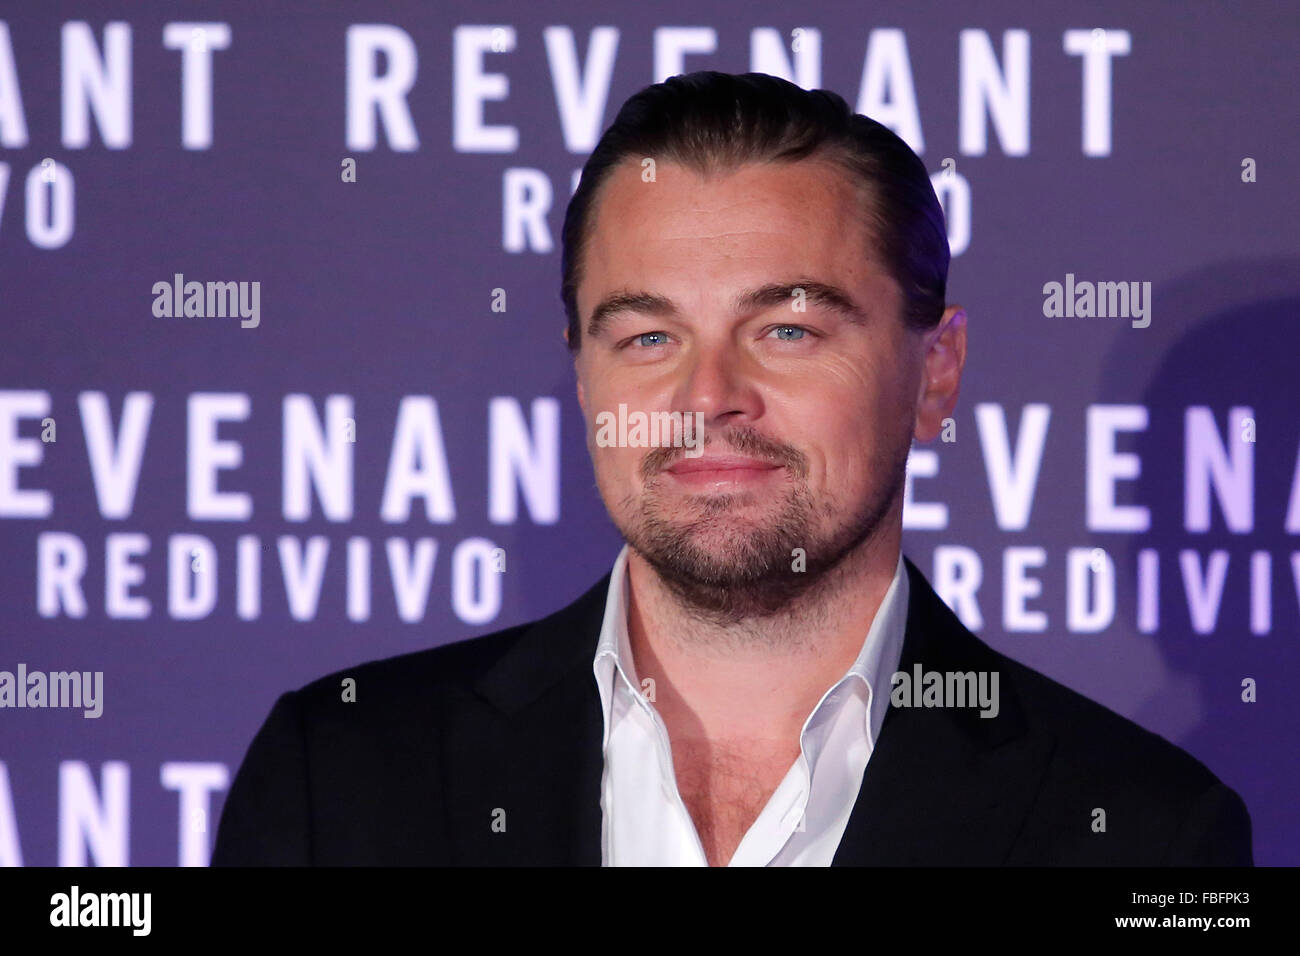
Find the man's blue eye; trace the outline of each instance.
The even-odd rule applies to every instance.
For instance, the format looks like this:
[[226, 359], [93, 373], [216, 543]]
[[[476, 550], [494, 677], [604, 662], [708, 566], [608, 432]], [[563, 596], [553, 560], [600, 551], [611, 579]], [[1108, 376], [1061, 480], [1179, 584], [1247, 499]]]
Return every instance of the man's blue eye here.
[[[663, 344], [665, 333], [659, 332], [641, 333], [636, 339], [638, 344], [648, 346]], [[645, 340], [651, 337], [657, 337], [660, 341], [652, 342], [646, 342]]]
[[[778, 332], [778, 338], [787, 341], [797, 341], [804, 337], [806, 330], [800, 327], [794, 326], [779, 326], [774, 331]], [[781, 334], [787, 332], [798, 333], [792, 337], [787, 337]]]

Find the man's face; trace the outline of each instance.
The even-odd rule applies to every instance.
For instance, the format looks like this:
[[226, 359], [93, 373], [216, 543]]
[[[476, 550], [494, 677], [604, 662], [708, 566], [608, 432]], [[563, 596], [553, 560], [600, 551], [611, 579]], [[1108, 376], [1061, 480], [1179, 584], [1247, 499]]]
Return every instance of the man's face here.
[[[917, 414], [926, 342], [901, 323], [902, 293], [869, 246], [859, 198], [843, 171], [816, 160], [784, 164], [754, 164], [707, 178], [676, 164], [659, 163], [654, 182], [643, 182], [640, 162], [627, 161], [612, 172], [597, 200], [577, 301], [583, 331], [575, 368], [597, 485], [613, 521], [631, 545], [674, 590], [701, 608], [738, 616], [775, 611], [878, 530], [896, 506]], [[617, 415], [621, 403], [628, 412], [702, 413], [704, 454], [681, 447], [610, 447], [595, 440], [600, 413]], [[594, 310], [615, 295], [636, 296], [609, 313], [589, 332]], [[744, 296], [768, 287], [755, 301]], [[837, 289], [844, 301], [820, 291]]]

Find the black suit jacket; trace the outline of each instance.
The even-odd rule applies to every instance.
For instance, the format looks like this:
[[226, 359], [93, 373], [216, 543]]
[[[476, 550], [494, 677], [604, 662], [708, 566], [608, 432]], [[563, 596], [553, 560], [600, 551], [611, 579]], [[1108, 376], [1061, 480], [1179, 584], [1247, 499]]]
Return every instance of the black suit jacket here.
[[[542, 620], [451, 645], [356, 666], [280, 696], [251, 745], [225, 803], [212, 860], [214, 865], [600, 865], [603, 716], [592, 667], [609, 575], [571, 605]], [[1251, 826], [1243, 801], [1195, 758], [1151, 732], [989, 648], [962, 625], [909, 560], [910, 601], [899, 670], [999, 671], [1000, 712], [982, 719], [977, 708], [889, 708], [834, 865], [1252, 865]], [[341, 700], [344, 677], [356, 680], [356, 702]], [[1105, 832], [1093, 830], [1094, 808], [1105, 810]]]

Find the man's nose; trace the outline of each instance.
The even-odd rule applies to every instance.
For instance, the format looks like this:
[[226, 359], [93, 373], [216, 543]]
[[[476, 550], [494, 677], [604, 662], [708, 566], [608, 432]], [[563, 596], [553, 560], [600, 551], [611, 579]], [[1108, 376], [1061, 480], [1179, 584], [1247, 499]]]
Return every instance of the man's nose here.
[[744, 423], [757, 418], [762, 413], [762, 402], [754, 377], [753, 363], [730, 343], [698, 343], [685, 367], [685, 374], [676, 396], [676, 407], [684, 411], [702, 413], [705, 423]]

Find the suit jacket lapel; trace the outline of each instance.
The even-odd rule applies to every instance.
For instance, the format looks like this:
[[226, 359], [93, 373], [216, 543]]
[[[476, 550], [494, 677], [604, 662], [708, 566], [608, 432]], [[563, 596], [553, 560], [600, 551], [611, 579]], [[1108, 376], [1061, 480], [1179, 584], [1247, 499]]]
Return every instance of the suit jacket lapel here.
[[610, 575], [606, 576], [576, 602], [527, 628], [512, 649], [476, 683], [473, 692], [453, 691], [444, 708], [443, 754], [445, 809], [453, 861], [461, 865], [601, 865], [601, 824], [600, 787], [603, 768], [603, 714], [592, 667]]
[[[1030, 730], [1007, 673], [999, 674], [999, 714], [993, 718], [981, 718], [978, 708], [889, 708], [833, 865], [997, 865], [1005, 861], [1035, 796], [1053, 746], [1052, 737]], [[1002, 671], [1002, 659], [967, 631], [909, 560], [910, 603], [899, 670], [909, 672], [919, 662], [925, 671]], [[882, 674], [882, 694], [891, 690]]]

